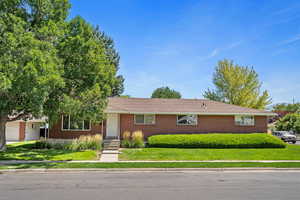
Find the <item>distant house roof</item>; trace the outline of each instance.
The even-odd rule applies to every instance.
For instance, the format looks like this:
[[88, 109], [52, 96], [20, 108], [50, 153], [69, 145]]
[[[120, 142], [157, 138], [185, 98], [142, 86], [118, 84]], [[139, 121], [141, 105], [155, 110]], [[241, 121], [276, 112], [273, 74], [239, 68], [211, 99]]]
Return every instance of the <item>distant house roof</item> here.
[[250, 115], [271, 116], [275, 116], [277, 114], [268, 111], [253, 109], [214, 101], [203, 99], [173, 99], [151, 98], [127, 98], [113, 97], [108, 99], [108, 105], [105, 111], [107, 113], [117, 113], [140, 114], [182, 114], [217, 115], [236, 115], [241, 114], [245, 115], [249, 114]]

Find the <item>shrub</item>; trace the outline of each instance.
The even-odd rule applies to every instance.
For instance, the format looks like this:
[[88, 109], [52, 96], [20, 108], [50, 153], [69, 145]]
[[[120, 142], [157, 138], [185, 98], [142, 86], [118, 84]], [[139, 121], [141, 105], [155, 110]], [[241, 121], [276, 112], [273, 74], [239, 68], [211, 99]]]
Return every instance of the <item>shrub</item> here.
[[33, 148], [38, 149], [62, 149], [75, 151], [86, 150], [101, 150], [102, 144], [102, 136], [99, 134], [95, 135], [80, 136], [79, 138], [71, 140], [70, 142], [49, 141], [44, 139], [36, 142]]
[[46, 149], [44, 148], [49, 149], [53, 146], [51, 144], [44, 140], [40, 140], [40, 141], [35, 142], [33, 148], [36, 149]]
[[69, 144], [63, 143], [56, 143], [50, 142], [46, 140], [41, 140], [37, 141], [34, 145], [34, 148], [37, 149], [69, 149]]
[[195, 134], [161, 135], [155, 135], [148, 138], [149, 146], [154, 147], [161, 147], [182, 148], [282, 148], [287, 147], [285, 143], [279, 139], [271, 135], [263, 133], [241, 134], [229, 134]]
[[99, 134], [95, 135], [81, 136], [78, 138], [73, 140], [69, 147], [70, 149], [75, 151], [80, 150], [101, 150], [102, 144], [102, 136]]
[[131, 147], [131, 143], [130, 138], [131, 140], [131, 135], [129, 131], [125, 131], [123, 134], [123, 136], [121, 144], [122, 147], [129, 148]]
[[125, 131], [123, 134], [122, 145], [122, 147], [129, 148], [141, 148], [145, 146], [144, 143], [144, 136], [142, 131], [135, 131], [132, 133], [132, 137], [129, 131]]
[[144, 136], [142, 131], [135, 131], [134, 133], [133, 131], [131, 143], [131, 147], [136, 148], [141, 148], [145, 146], [144, 143]]
[[282, 131], [293, 131], [295, 133], [300, 133], [300, 114], [296, 113], [291, 113], [293, 114], [288, 114], [282, 118], [277, 121], [275, 126], [277, 130]]

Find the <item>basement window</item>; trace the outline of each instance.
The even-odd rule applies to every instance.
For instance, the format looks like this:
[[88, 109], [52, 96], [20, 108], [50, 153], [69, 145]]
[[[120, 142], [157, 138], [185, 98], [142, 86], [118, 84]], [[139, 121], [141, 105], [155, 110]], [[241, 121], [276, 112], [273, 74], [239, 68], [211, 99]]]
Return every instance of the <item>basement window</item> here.
[[147, 125], [150, 125], [155, 124], [155, 115], [149, 114], [137, 114], [139, 115], [135, 115], [135, 120], [134, 118], [135, 124]]
[[197, 115], [177, 115], [177, 125], [197, 125]]
[[69, 115], [66, 115], [62, 116], [62, 130], [67, 131], [89, 131], [91, 128], [91, 124], [90, 120], [77, 120], [76, 118], [72, 117]]
[[253, 126], [255, 125], [255, 121], [254, 116], [235, 116], [235, 125], [240, 126]]

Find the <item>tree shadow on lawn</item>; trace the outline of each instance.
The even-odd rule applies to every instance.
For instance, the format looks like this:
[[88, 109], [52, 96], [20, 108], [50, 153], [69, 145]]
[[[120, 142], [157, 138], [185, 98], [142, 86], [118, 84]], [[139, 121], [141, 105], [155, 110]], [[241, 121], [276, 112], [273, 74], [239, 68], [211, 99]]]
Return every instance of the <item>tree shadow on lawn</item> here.
[[[58, 164], [56, 163], [29, 163], [25, 164], [15, 164], [11, 165], [11, 164], [4, 165], [3, 164], [2, 169], [24, 169], [37, 168], [41, 168], [46, 169], [55, 167]], [[1, 170], [1, 165], [0, 168]]]
[[[8, 145], [7, 150], [3, 152], [0, 152], [0, 160], [51, 160], [55, 157], [59, 155], [70, 154], [68, 153], [73, 153], [75, 152], [71, 150], [53, 149], [38, 149], [35, 145], [35, 143], [24, 143], [26, 144], [14, 145]], [[73, 160], [71, 159], [66, 159], [69, 160]]]

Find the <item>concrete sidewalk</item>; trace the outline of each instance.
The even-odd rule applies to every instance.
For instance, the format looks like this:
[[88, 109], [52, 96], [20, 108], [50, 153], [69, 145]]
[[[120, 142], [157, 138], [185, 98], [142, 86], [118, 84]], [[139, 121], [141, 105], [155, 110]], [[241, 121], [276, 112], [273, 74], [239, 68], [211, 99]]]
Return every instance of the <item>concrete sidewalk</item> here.
[[296, 172], [300, 173], [300, 168], [283, 168], [263, 167], [233, 167], [229, 168], [68, 168], [48, 169], [44, 168], [22, 169], [6, 169], [0, 170], [0, 174], [9, 173], [64, 173], [87, 172], [103, 172], [118, 173], [122, 172], [126, 173], [133, 172], [180, 172], [184, 173], [187, 172]]
[[192, 160], [184, 161], [185, 160], [179, 161], [178, 160], [172, 161], [118, 161], [116, 157], [115, 156], [111, 157], [110, 158], [107, 154], [108, 157], [105, 158], [101, 160], [93, 160], [63, 161], [55, 161], [41, 160], [43, 161], [35, 160], [14, 160], [0, 161], [0, 165], [20, 164], [41, 163], [105, 163], [134, 163], [181, 163], [185, 162], [202, 163], [234, 163], [238, 162], [259, 163], [293, 163], [300, 162], [300, 160], [210, 160], [190, 161]]

